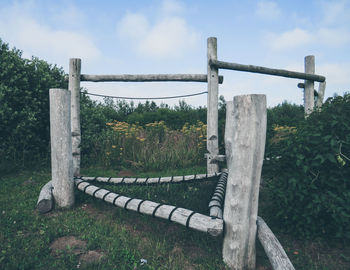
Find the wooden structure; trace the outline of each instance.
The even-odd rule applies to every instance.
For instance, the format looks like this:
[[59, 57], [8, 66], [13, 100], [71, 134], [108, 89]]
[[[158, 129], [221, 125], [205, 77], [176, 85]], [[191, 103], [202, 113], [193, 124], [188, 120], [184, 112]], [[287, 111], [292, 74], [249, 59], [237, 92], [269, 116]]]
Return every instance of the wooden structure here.
[[[54, 200], [57, 207], [68, 208], [74, 205], [74, 185], [83, 192], [119, 207], [164, 219], [216, 236], [224, 232], [223, 251], [223, 260], [232, 270], [255, 269], [255, 241], [257, 233], [274, 269], [294, 269], [283, 249], [263, 220], [257, 216], [260, 180], [264, 154], [266, 131], [266, 97], [262, 95], [247, 95], [234, 97], [233, 101], [228, 101], [226, 109], [225, 146], [226, 156], [219, 154], [218, 141], [218, 85], [224, 80], [219, 75], [219, 68], [301, 79], [305, 80], [302, 86], [305, 90], [305, 114], [309, 114], [314, 108], [314, 81], [320, 82], [316, 106], [321, 107], [325, 89], [325, 77], [315, 74], [314, 56], [305, 57], [305, 73], [218, 61], [217, 56], [217, 38], [209, 38], [207, 42], [208, 48], [207, 61], [207, 74], [159, 74], [137, 75], [91, 75], [81, 74], [81, 59], [70, 59], [69, 91], [62, 89], [50, 89], [50, 109], [52, 180], [44, 186], [39, 196], [37, 207], [43, 213], [52, 210]], [[121, 81], [125, 82], [170, 81], [208, 82], [207, 121], [207, 174], [201, 175], [149, 178], [80, 177], [80, 146], [81, 142], [80, 119], [80, 81]], [[147, 184], [178, 183], [212, 179], [216, 179], [219, 173], [220, 177], [210, 202], [208, 216], [186, 209], [145, 200], [126, 197], [92, 185], [91, 181], [120, 184]], [[220, 174], [218, 163], [226, 160], [228, 171]]]

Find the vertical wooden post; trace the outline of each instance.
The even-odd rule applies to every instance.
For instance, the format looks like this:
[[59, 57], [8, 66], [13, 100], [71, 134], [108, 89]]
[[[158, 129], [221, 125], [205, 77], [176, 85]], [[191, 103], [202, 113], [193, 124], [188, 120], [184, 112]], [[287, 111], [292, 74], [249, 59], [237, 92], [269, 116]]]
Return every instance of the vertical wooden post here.
[[80, 157], [81, 159], [80, 152], [81, 137], [80, 116], [80, 86], [81, 64], [81, 59], [75, 58], [70, 59], [69, 68], [69, 91], [71, 91], [71, 117], [72, 143], [73, 165], [73, 176], [80, 176]]
[[325, 91], [326, 85], [326, 81], [322, 82], [320, 82], [319, 85], [318, 96], [316, 104], [316, 108], [319, 109], [322, 107]]
[[227, 164], [231, 164], [232, 157], [233, 155], [232, 151], [233, 135], [233, 101], [227, 101], [226, 104], [226, 115], [225, 130], [225, 134], [224, 138], [225, 142], [225, 154], [227, 167], [227, 169], [229, 165]]
[[[314, 107], [314, 81], [305, 80], [304, 95], [304, 111], [306, 116], [310, 114], [313, 111]], [[305, 57], [304, 61], [305, 65], [305, 73], [314, 74], [315, 74], [315, 57], [312, 55], [310, 55]]]
[[219, 154], [218, 139], [218, 76], [218, 68], [212, 67], [209, 64], [210, 59], [214, 59], [217, 60], [217, 40], [214, 36], [207, 39], [207, 58], [208, 62], [207, 71], [208, 89], [207, 110], [207, 149], [209, 153], [207, 156], [207, 170], [208, 174], [213, 173], [219, 172], [219, 167], [217, 162], [211, 163], [211, 159]]
[[52, 183], [53, 189], [53, 195], [57, 207], [62, 208], [68, 208], [74, 206], [74, 191], [73, 172], [72, 149], [71, 124], [71, 94], [68, 90], [62, 89], [50, 89], [50, 124], [51, 146]]
[[[258, 208], [259, 187], [265, 146], [266, 132], [266, 95], [244, 95], [234, 97], [232, 116], [233, 120], [230, 134], [232, 142], [230, 153], [234, 153], [229, 160], [228, 167], [229, 171], [226, 192], [224, 208], [224, 214], [225, 232], [223, 244], [223, 259], [230, 269], [240, 270], [247, 269], [255, 269], [255, 248], [257, 212]], [[232, 110], [232, 106], [227, 108]]]

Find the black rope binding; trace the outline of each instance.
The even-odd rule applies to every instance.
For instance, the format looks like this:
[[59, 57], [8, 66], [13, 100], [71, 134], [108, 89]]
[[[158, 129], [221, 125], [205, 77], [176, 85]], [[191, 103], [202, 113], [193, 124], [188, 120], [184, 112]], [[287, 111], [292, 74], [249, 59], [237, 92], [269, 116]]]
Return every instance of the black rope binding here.
[[158, 204], [154, 209], [152, 213], [152, 217], [155, 217], [156, 212], [158, 209], [159, 208], [164, 204]]
[[88, 184], [87, 187], [86, 185], [83, 191], [85, 193], [86, 193], [86, 189], [90, 186], [92, 186], [92, 184]]
[[172, 211], [171, 211], [169, 215], [168, 219], [171, 223], [171, 218], [173, 214], [178, 208], [179, 207], [174, 207]]
[[118, 198], [122, 196], [122, 195], [117, 194], [117, 195], [114, 199], [112, 203], [112, 204], [116, 206], [115, 203]]
[[189, 224], [191, 217], [195, 214], [197, 213], [193, 211], [188, 217], [186, 223], [186, 228], [189, 228]]
[[112, 191], [108, 191], [103, 197], [102, 200], [105, 201], [105, 199], [109, 194], [114, 193]]
[[125, 210], [127, 210], [127, 206], [132, 199], [133, 201], [133, 198], [129, 198], [125, 204], [124, 207]]
[[77, 187], [78, 189], [79, 187], [79, 185], [83, 183], [89, 183], [86, 181], [82, 181], [76, 185]]
[[112, 178], [113, 177], [109, 177], [109, 180], [108, 178], [107, 183], [110, 183], [110, 181]]
[[96, 195], [95, 194], [99, 191], [103, 189], [104, 188], [99, 188], [97, 189], [93, 192], [92, 197], [93, 197], [98, 198], [94, 196]]
[[139, 203], [138, 207], [137, 208], [137, 212], [140, 213], [140, 208], [143, 202], [147, 200], [141, 200]]

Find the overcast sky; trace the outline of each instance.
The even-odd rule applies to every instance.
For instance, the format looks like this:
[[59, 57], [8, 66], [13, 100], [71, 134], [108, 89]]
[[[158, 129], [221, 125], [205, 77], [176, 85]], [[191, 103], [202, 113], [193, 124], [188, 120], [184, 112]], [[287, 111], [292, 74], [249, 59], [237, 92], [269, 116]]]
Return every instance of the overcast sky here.
[[[67, 73], [69, 58], [82, 58], [82, 74], [138, 74], [161, 73], [206, 73], [206, 50], [208, 37], [218, 37], [218, 60], [286, 69], [304, 72], [304, 56], [315, 55], [316, 63], [316, 74], [327, 76], [326, 96], [331, 96], [335, 93], [342, 94], [346, 91], [350, 91], [350, 0], [324, 1], [320, 0], [268, 1], [217, 1], [195, 0], [185, 1], [169, 0], [125, 1], [59, 0], [55, 1], [39, 0], [0, 0], [0, 39], [22, 50], [24, 57], [29, 58], [33, 55], [64, 68]], [[235, 95], [254, 93], [262, 93], [267, 95], [268, 106], [273, 106], [286, 101], [299, 104], [303, 104], [303, 92], [296, 86], [299, 80], [232, 71], [219, 70], [224, 77], [224, 84], [219, 87], [219, 94], [229, 100]], [[143, 97], [171, 96], [206, 91], [206, 83], [81, 83], [89, 92], [94, 93], [120, 96]], [[206, 95], [184, 99], [187, 103], [197, 106], [206, 105]], [[164, 100], [172, 106], [179, 100]]]

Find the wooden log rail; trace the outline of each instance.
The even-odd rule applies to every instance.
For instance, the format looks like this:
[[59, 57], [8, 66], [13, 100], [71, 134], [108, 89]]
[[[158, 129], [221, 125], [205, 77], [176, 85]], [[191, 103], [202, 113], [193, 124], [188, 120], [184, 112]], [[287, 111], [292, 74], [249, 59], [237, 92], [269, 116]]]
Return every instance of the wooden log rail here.
[[258, 237], [273, 268], [273, 270], [295, 270], [295, 269], [289, 259], [283, 248], [278, 240], [262, 218], [258, 216], [257, 219], [257, 233]]
[[215, 173], [213, 174], [197, 174], [193, 175], [175, 176], [160, 177], [144, 178], [133, 178], [121, 177], [117, 178], [109, 177], [91, 177], [83, 176], [76, 178], [85, 181], [96, 181], [105, 183], [116, 184], [141, 184], [139, 185], [146, 184], [159, 184], [182, 183], [188, 183], [198, 181], [213, 181], [217, 180], [217, 179], [220, 174]]
[[226, 189], [226, 186], [228, 174], [229, 173], [225, 172], [221, 174], [214, 192], [212, 197], [209, 203], [209, 212], [210, 212], [209, 216], [222, 219], [223, 217], [223, 210], [222, 210], [224, 202]]
[[[207, 82], [208, 80], [206, 74], [135, 74], [107, 75], [94, 75], [80, 74], [80, 81], [103, 82], [110, 82], [114, 81], [125, 82], [145, 82], [164, 81], [162, 82], [168, 81], [191, 82]], [[222, 84], [223, 82], [223, 76], [219, 76], [219, 83]]]
[[213, 236], [219, 236], [223, 231], [223, 220], [214, 218], [183, 208], [179, 208], [175, 206], [157, 203], [147, 200], [132, 198], [115, 193], [102, 188], [100, 188], [80, 179], [74, 179], [77, 188], [87, 194], [112, 204], [115, 206], [140, 213], [163, 219], [186, 226], [188, 228], [207, 233]]
[[225, 69], [240, 71], [241, 71], [271, 75], [279, 76], [283, 77], [300, 79], [312, 81], [323, 82], [325, 81], [325, 77], [320, 75], [313, 74], [309, 74], [305, 73], [292, 71], [281, 69], [275, 69], [259, 66], [250, 65], [246, 65], [234, 63], [227, 62], [211, 59], [209, 62], [210, 65], [218, 68]]

